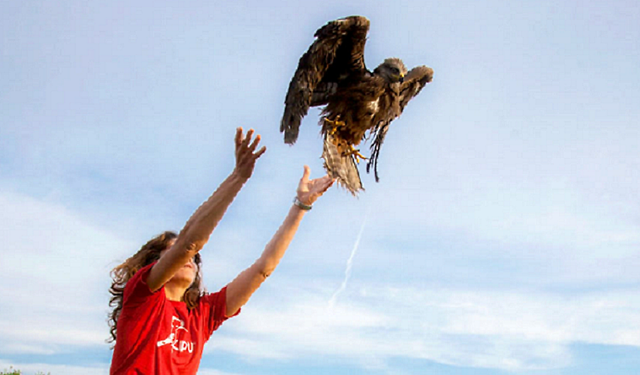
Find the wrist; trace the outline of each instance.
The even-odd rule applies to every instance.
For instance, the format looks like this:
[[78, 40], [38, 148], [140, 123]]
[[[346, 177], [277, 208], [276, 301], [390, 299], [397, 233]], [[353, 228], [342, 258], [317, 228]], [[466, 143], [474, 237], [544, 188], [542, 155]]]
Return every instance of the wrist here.
[[293, 202], [293, 204], [302, 210], [307, 211], [311, 210], [312, 208], [312, 204], [308, 204], [304, 203], [296, 196], [295, 195]]
[[229, 177], [233, 180], [243, 184], [248, 180], [250, 176], [243, 176], [238, 170], [234, 168], [234, 169], [230, 175]]

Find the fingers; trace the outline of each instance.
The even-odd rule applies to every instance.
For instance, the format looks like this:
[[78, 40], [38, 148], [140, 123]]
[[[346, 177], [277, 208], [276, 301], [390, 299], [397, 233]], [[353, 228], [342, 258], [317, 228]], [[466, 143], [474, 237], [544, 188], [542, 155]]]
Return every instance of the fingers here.
[[236, 148], [238, 148], [240, 145], [242, 141], [242, 131], [243, 131], [242, 127], [238, 127], [236, 130], [235, 141]]
[[[247, 133], [245, 138], [245, 136], [243, 136], [243, 128], [239, 126], [236, 130], [235, 141], [237, 147], [242, 146], [247, 147], [247, 146], [251, 140], [252, 136], [254, 132], [254, 129], [250, 129]], [[258, 137], [259, 139], [259, 134]]]
[[317, 179], [311, 180], [309, 183], [310, 189], [309, 193], [319, 196], [325, 192], [332, 186], [335, 181], [336, 180], [327, 175]]
[[304, 165], [304, 170], [303, 175], [301, 179], [301, 181], [307, 181], [309, 180], [310, 172], [310, 167], [306, 165]]
[[322, 178], [325, 179], [326, 188], [328, 189], [330, 187], [335, 183], [336, 179], [331, 177], [328, 175]]
[[316, 180], [318, 184], [318, 191], [321, 195], [325, 192], [332, 186], [335, 181], [336, 180], [327, 175], [325, 175], [325, 176]]
[[247, 148], [250, 142], [253, 135], [254, 131], [253, 129], [250, 129], [247, 133], [245, 138], [244, 138], [242, 142], [242, 146], [243, 148]]
[[261, 155], [265, 153], [267, 148], [265, 147], [267, 146], [264, 146], [254, 154], [256, 159], [260, 157]]
[[261, 138], [259, 134], [252, 140], [254, 129], [249, 129], [246, 134], [246, 136], [243, 136], [243, 128], [239, 126], [236, 130], [235, 142], [236, 146], [236, 151], [243, 153], [249, 153], [257, 159], [259, 157], [266, 151], [266, 147], [263, 146], [258, 152], [254, 154], [254, 152], [259, 145]]
[[300, 180], [298, 186], [297, 190], [298, 194], [303, 193], [308, 193], [310, 188], [310, 183], [309, 179], [310, 173], [310, 168], [306, 165], [304, 165], [304, 170], [303, 175]]
[[[249, 147], [252, 153], [256, 148], [261, 139], [261, 135], [260, 137], [259, 133]], [[249, 139], [249, 135], [247, 138]]]

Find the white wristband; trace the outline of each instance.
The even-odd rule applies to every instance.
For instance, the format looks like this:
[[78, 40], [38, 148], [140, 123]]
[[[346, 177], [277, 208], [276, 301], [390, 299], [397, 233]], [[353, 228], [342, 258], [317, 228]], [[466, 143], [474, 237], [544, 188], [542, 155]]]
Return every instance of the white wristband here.
[[299, 200], [297, 196], [296, 196], [293, 201], [294, 205], [295, 205], [301, 209], [307, 211], [308, 211], [312, 209], [312, 205], [307, 205], [303, 203]]

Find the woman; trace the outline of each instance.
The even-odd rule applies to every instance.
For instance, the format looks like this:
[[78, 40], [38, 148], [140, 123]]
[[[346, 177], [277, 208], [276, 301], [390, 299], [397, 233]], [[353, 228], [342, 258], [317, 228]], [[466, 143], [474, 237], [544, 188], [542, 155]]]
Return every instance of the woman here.
[[135, 254], [112, 271], [113, 281], [110, 291], [112, 295], [110, 305], [115, 307], [110, 316], [111, 334], [115, 344], [110, 374], [197, 374], [204, 344], [213, 332], [228, 318], [237, 315], [244, 304], [276, 267], [292, 239], [302, 218], [312, 205], [334, 182], [329, 176], [309, 181], [310, 170], [306, 165], [293, 204], [282, 224], [255, 263], [241, 273], [218, 293], [202, 294], [200, 270], [201, 261], [199, 252], [239, 191], [252, 174], [256, 160], [266, 151], [264, 146], [256, 152], [260, 139], [258, 134], [252, 142], [253, 130], [249, 130], [245, 138], [242, 129], [238, 127], [235, 138], [236, 165], [234, 170], [206, 202], [196, 210], [179, 234], [166, 232], [148, 242]]

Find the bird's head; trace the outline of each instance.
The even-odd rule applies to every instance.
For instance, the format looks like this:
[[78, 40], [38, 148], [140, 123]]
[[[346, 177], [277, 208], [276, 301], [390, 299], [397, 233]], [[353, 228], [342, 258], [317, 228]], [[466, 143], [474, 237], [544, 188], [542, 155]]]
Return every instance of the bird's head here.
[[374, 70], [374, 74], [378, 75], [382, 77], [389, 83], [395, 83], [399, 82], [402, 83], [405, 75], [407, 74], [407, 70], [405, 66], [402, 61], [398, 58], [388, 58]]

